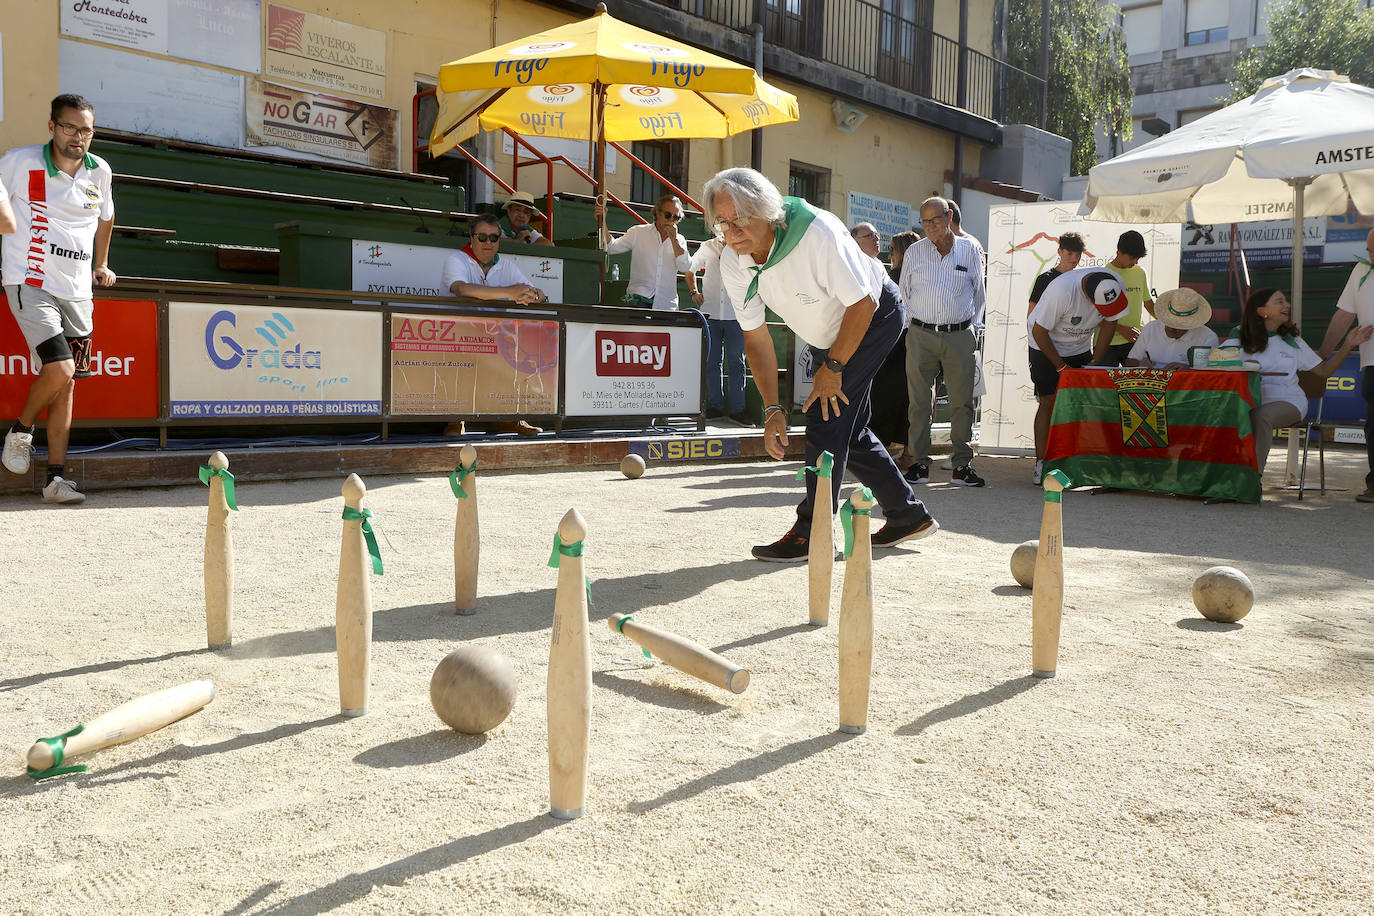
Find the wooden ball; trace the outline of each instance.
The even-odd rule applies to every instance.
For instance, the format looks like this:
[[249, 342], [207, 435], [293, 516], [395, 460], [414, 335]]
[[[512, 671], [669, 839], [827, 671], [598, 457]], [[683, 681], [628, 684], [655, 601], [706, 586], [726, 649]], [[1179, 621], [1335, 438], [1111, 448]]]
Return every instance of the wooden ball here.
[[464, 646], [446, 655], [435, 669], [430, 682], [430, 697], [434, 710], [443, 722], [457, 731], [468, 734], [480, 734], [496, 727], [509, 715], [516, 698], [516, 681], [513, 666], [506, 658], [493, 650], [480, 646]]
[[1251, 610], [1254, 600], [1253, 586], [1248, 578], [1240, 571], [1232, 567], [1219, 566], [1208, 569], [1196, 578], [1193, 584], [1193, 600], [1200, 613], [1209, 620], [1226, 623], [1236, 623]]
[[1032, 540], [1021, 543], [1013, 550], [1010, 560], [1011, 573], [1019, 585], [1026, 588], [1032, 588], [1034, 573], [1038, 552], [1038, 541]]
[[646, 469], [646, 463], [644, 458], [636, 454], [628, 454], [622, 460], [620, 464], [620, 470], [625, 477], [631, 479], [636, 479], [643, 475]]

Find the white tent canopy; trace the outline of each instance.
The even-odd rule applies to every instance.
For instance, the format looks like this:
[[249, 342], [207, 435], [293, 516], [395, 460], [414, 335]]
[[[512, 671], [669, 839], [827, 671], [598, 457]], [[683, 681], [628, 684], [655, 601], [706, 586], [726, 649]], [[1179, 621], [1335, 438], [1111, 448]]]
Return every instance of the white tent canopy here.
[[1266, 81], [1257, 93], [1091, 169], [1085, 200], [1089, 218], [1112, 221], [1197, 222], [1220, 223], [1270, 220], [1292, 214], [1295, 202], [1294, 180], [1306, 180], [1301, 206], [1307, 216], [1344, 214], [1349, 197], [1362, 213], [1374, 213], [1374, 91], [1328, 71], [1300, 69]]

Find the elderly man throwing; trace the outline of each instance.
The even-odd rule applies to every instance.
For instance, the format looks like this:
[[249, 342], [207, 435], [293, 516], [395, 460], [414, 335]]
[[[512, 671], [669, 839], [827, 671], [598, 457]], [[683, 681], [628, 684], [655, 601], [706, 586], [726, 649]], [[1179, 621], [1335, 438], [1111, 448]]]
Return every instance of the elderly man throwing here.
[[[868, 429], [871, 380], [903, 328], [905, 316], [899, 293], [878, 262], [862, 253], [838, 218], [797, 198], [785, 197], [763, 176], [752, 169], [734, 168], [720, 172], [706, 183], [703, 195], [709, 217], [729, 248], [720, 256], [722, 280], [744, 332], [746, 356], [765, 403], [764, 438], [768, 454], [781, 460], [787, 443], [787, 411], [778, 401], [776, 352], [764, 322], [765, 308], [771, 308], [810, 348], [817, 364], [811, 395], [806, 402], [806, 462], [813, 467], [826, 450], [834, 457], [829, 498], [835, 506], [846, 467], [872, 491], [886, 518], [886, 525], [872, 536], [873, 546], [888, 546], [934, 533], [939, 527], [905, 481], [885, 449]], [[753, 547], [753, 557], [771, 562], [797, 562], [807, 560], [817, 476], [807, 473], [807, 495], [798, 506], [794, 526], [776, 543]]]

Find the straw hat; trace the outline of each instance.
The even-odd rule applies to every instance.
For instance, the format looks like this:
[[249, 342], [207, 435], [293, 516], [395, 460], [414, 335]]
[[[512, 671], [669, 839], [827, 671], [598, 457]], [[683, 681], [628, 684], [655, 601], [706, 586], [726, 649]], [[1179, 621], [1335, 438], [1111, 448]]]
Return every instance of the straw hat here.
[[1183, 330], [1188, 330], [1203, 326], [1211, 320], [1211, 308], [1206, 299], [1196, 291], [1188, 288], [1180, 288], [1163, 293], [1156, 304], [1155, 310], [1157, 318], [1163, 322], [1166, 327]]
[[521, 191], [515, 191], [504, 204], [502, 209], [507, 211], [512, 204], [518, 204], [523, 205], [533, 210], [537, 210], [532, 193]]

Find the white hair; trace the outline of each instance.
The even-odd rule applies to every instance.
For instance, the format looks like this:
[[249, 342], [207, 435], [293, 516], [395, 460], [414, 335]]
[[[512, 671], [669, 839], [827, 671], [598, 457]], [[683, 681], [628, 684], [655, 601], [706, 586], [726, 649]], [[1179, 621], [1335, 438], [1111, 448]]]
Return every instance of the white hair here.
[[707, 181], [704, 187], [702, 197], [708, 223], [714, 223], [716, 218], [715, 199], [721, 195], [729, 197], [735, 205], [737, 217], [760, 218], [775, 226], [781, 227], [786, 225], [782, 196], [776, 186], [760, 173], [750, 168], [737, 167], [723, 170]]

